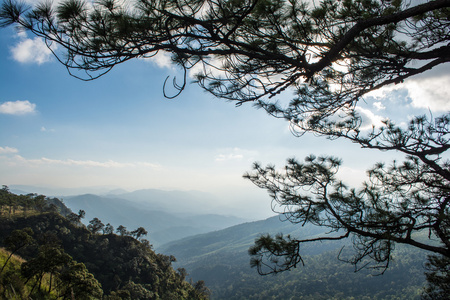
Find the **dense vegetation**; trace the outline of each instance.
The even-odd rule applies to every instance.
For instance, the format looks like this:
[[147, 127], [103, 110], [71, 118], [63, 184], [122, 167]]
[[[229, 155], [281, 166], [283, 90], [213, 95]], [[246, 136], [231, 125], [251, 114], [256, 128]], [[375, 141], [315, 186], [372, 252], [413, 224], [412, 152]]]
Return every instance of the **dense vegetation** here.
[[159, 248], [161, 252], [175, 255], [177, 259], [176, 265], [185, 268], [194, 280], [202, 278], [211, 291], [211, 299], [315, 299], [363, 299], [367, 300], [384, 299], [420, 299], [425, 283], [424, 266], [427, 256], [426, 252], [407, 246], [400, 246], [396, 248], [390, 267], [384, 274], [379, 276], [379, 271], [367, 269], [356, 272], [353, 266], [336, 259], [342, 246], [346, 246], [340, 256], [342, 260], [348, 255], [352, 246], [349, 241], [332, 242], [328, 241], [305, 244], [302, 250], [305, 265], [284, 273], [273, 275], [261, 276], [250, 267], [247, 250], [261, 233], [276, 235], [279, 231], [294, 237], [311, 238], [323, 234], [323, 228], [306, 224], [303, 228], [289, 222], [281, 222], [277, 216], [264, 220], [242, 224], [218, 231], [195, 236], [167, 244]]
[[[9, 298], [14, 294], [23, 298], [46, 299], [122, 299], [207, 299], [207, 290], [201, 280], [193, 285], [185, 281], [186, 272], [182, 269], [175, 271], [170, 264], [175, 261], [174, 257], [155, 253], [148, 241], [138, 239], [147, 232], [142, 227], [130, 232], [124, 230], [123, 235], [114, 234], [111, 227], [103, 225], [99, 219], [93, 219], [87, 228], [78, 221], [83, 213], [76, 214], [68, 212], [61, 201], [36, 195], [14, 195], [5, 186], [0, 193], [0, 234], [2, 238], [0, 246], [6, 247], [10, 252], [5, 252], [6, 259], [2, 259], [0, 278], [3, 287], [0, 291], [0, 297]], [[21, 263], [16, 259], [7, 259], [13, 254], [18, 254], [25, 260]], [[64, 216], [61, 211], [68, 214]]]
[[0, 249], [0, 264], [2, 267], [2, 271], [0, 274], [0, 294], [3, 299], [12, 299], [26, 295], [37, 299], [46, 297], [51, 298], [48, 289], [49, 286], [48, 281], [48, 277], [43, 278], [40, 287], [36, 287], [33, 282], [24, 282], [21, 272], [21, 265], [25, 262], [22, 258], [18, 257], [3, 249]]

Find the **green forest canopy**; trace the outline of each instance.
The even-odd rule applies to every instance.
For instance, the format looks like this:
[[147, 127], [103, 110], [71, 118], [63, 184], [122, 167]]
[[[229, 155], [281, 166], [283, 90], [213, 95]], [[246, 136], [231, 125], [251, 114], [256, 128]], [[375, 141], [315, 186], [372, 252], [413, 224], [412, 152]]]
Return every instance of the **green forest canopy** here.
[[[49, 299], [118, 299], [208, 299], [208, 291], [202, 280], [191, 284], [185, 281], [186, 273], [182, 268], [175, 272], [171, 264], [175, 261], [174, 257], [155, 253], [148, 241], [141, 238], [146, 233], [143, 227], [131, 232], [126, 231], [123, 235], [115, 235], [109, 226], [100, 226], [102, 230], [98, 231], [97, 227], [89, 229], [80, 222], [85, 212], [81, 211], [77, 214], [70, 212], [60, 200], [35, 194], [17, 195], [12, 193], [4, 185], [0, 192], [0, 246], [9, 251], [2, 251], [0, 257], [0, 298], [11, 299], [17, 295], [24, 298]], [[97, 225], [102, 222], [94, 218], [92, 223]], [[18, 253], [23, 259], [13, 258]]]

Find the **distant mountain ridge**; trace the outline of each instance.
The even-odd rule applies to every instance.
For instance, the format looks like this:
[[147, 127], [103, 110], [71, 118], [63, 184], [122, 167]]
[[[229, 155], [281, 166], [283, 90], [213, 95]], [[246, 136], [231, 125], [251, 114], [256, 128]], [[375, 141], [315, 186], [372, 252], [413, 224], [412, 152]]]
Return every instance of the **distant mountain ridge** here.
[[208, 193], [199, 191], [181, 191], [177, 190], [169, 191], [154, 189], [142, 189], [131, 192], [114, 195], [120, 198], [135, 202], [139, 202], [143, 207], [149, 208], [152, 210], [160, 210], [173, 213], [190, 214], [198, 215], [199, 214], [210, 214], [220, 210], [220, 205], [217, 204], [217, 199], [212, 195]]
[[[109, 223], [116, 228], [120, 225], [126, 226], [128, 230], [133, 230], [139, 227], [144, 227], [148, 232], [148, 240], [156, 247], [169, 242], [189, 236], [222, 229], [247, 221], [246, 219], [224, 214], [212, 213], [221, 210], [214, 196], [204, 192], [196, 191], [168, 191], [153, 189], [144, 189], [126, 193], [123, 189], [116, 189], [108, 190], [104, 187], [90, 189], [104, 192], [102, 194], [90, 193], [85, 193], [77, 195], [63, 196], [57, 194], [58, 190], [54, 189], [14, 185], [9, 188], [14, 192], [19, 194], [36, 193], [45, 193], [62, 199], [66, 206], [76, 213], [80, 210], [84, 210], [86, 215], [83, 221], [86, 224], [95, 217], [100, 219], [105, 224]], [[71, 191], [78, 191], [78, 189], [68, 189], [64, 192], [69, 195]]]
[[85, 224], [95, 217], [99, 218], [104, 224], [109, 223], [117, 228], [120, 225], [126, 226], [128, 230], [133, 230], [139, 227], [144, 227], [148, 232], [148, 240], [156, 247], [162, 244], [189, 236], [225, 228], [237, 224], [244, 222], [245, 220], [237, 217], [212, 214], [197, 214], [186, 212], [186, 214], [171, 212], [167, 206], [155, 206], [153, 210], [151, 203], [139, 202], [135, 202], [121, 198], [120, 195], [108, 196], [102, 196], [89, 194], [75, 196], [65, 197], [64, 202], [70, 209], [76, 213], [80, 210], [86, 211]]
[[121, 189], [117, 189], [116, 187], [110, 186], [83, 187], [75, 188], [68, 188], [46, 187], [41, 186], [19, 185], [8, 185], [9, 189], [16, 194], [27, 194], [32, 193], [41, 194], [45, 195], [49, 197], [57, 197], [72, 196], [82, 194], [96, 194], [100, 195], [107, 194], [126, 193], [128, 191]]
[[120, 188], [104, 186], [94, 187], [66, 188], [41, 187], [37, 186], [18, 185], [10, 185], [8, 189], [17, 194], [24, 194], [33, 193], [42, 194], [51, 197], [65, 198], [88, 194], [123, 199], [133, 202], [138, 202], [152, 210], [161, 210], [179, 213], [187, 213], [196, 214], [213, 213], [220, 210], [219, 200], [213, 195], [206, 192], [191, 190], [187, 191], [175, 190], [145, 189], [140, 189], [130, 192]]

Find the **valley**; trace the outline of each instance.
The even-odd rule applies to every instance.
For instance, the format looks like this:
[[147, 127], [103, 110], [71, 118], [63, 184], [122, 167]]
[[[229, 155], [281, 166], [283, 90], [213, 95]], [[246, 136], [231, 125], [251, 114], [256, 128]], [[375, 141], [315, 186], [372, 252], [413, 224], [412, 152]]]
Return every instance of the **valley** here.
[[[98, 195], [84, 194], [64, 197], [63, 203], [74, 212], [85, 210], [85, 218], [81, 221], [87, 225], [92, 218], [98, 218], [105, 224], [109, 223], [115, 228], [121, 225], [131, 231], [142, 226], [149, 232], [146, 237], [156, 252], [176, 258], [173, 264], [174, 269], [182, 268], [187, 280], [194, 282], [202, 281], [210, 291], [210, 299], [380, 299], [419, 299], [425, 282], [423, 266], [427, 253], [406, 247], [399, 246], [389, 269], [381, 276], [379, 270], [370, 268], [355, 272], [353, 266], [338, 259], [350, 254], [352, 245], [348, 242], [326, 242], [306, 244], [302, 249], [304, 265], [300, 264], [296, 269], [276, 275], [261, 276], [250, 266], [248, 250], [258, 236], [265, 234], [275, 235], [280, 233], [303, 238], [312, 238], [324, 233], [322, 228], [292, 224], [279, 215], [256, 221], [247, 220], [232, 216], [216, 214], [195, 214], [195, 209], [205, 198], [198, 197], [178, 191], [172, 192], [153, 190], [144, 190], [132, 193], [119, 193]], [[176, 203], [184, 203], [177, 207]]]

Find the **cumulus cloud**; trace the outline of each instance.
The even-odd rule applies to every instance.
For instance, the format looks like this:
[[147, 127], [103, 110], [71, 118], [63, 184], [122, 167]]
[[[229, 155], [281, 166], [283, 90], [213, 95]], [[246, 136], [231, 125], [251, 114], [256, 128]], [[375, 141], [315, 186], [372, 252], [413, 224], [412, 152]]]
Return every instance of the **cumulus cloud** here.
[[447, 100], [450, 98], [450, 74], [440, 74], [439, 76], [427, 77], [421, 77], [410, 79], [399, 85], [391, 85], [369, 93], [367, 96], [372, 97], [377, 100], [373, 104], [377, 109], [385, 106], [379, 101], [393, 100], [398, 101], [398, 95], [405, 93], [405, 96], [409, 101], [410, 108], [430, 110], [434, 112], [445, 112], [450, 110], [450, 101]]
[[12, 55], [15, 60], [21, 63], [33, 63], [42, 64], [46, 62], [50, 61], [52, 54], [45, 43], [41, 38], [37, 37], [33, 39], [24, 38], [22, 34], [22, 39], [15, 47], [11, 48]]
[[362, 119], [361, 130], [368, 130], [372, 129], [373, 126], [378, 127], [382, 126], [383, 125], [382, 121], [387, 118], [382, 116], [374, 114], [372, 111], [363, 108], [357, 107], [356, 109]]
[[386, 108], [382, 103], [382, 102], [377, 101], [379, 102], [374, 102], [373, 105], [377, 110], [385, 110]]
[[0, 154], [8, 154], [17, 153], [18, 151], [18, 149], [10, 147], [6, 147], [8, 146], [4, 147], [0, 147]]
[[0, 104], [0, 113], [5, 114], [17, 115], [21, 115], [33, 113], [35, 112], [36, 105], [32, 103], [27, 100], [23, 101], [22, 100], [19, 100], [15, 101], [10, 101]]
[[411, 97], [413, 106], [419, 108], [424, 108], [429, 109], [433, 111], [439, 112], [446, 111], [450, 110], [450, 101], [447, 100], [450, 98], [450, 75], [445, 76], [436, 77], [413, 80], [406, 82], [405, 86], [409, 92], [409, 96]]

